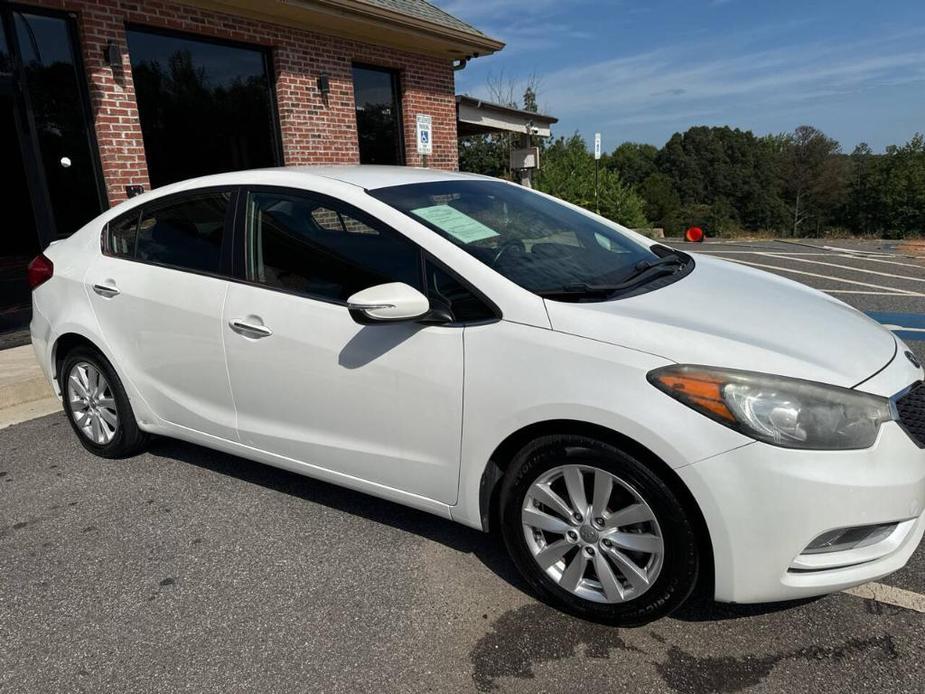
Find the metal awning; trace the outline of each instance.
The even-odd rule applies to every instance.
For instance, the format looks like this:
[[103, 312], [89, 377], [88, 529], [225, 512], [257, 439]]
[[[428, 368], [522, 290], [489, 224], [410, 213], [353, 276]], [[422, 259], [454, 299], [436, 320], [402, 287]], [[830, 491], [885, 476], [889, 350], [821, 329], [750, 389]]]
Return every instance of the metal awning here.
[[551, 136], [551, 126], [559, 120], [551, 116], [513, 108], [463, 95], [456, 95], [457, 111], [458, 135], [462, 136], [506, 132], [512, 132], [547, 137]]

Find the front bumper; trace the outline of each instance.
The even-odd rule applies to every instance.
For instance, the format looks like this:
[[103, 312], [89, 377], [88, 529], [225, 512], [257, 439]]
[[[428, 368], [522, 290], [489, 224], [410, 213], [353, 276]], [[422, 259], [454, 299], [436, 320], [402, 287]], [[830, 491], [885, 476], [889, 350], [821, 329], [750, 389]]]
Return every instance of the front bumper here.
[[[902, 568], [917, 547], [925, 530], [925, 450], [918, 448], [896, 422], [884, 423], [875, 446], [861, 451], [800, 451], [753, 443], [677, 470], [699, 504], [711, 536], [715, 565], [715, 599], [722, 601], [749, 603], [793, 599], [829, 593], [877, 579]], [[883, 541], [860, 550], [806, 556], [803, 551], [819, 534], [839, 528], [898, 522], [897, 530]]]

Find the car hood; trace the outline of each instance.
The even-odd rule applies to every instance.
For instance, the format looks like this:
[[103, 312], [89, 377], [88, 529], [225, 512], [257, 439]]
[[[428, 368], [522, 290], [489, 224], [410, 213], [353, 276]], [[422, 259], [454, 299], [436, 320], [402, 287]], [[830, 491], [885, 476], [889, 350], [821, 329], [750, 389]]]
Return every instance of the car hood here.
[[696, 255], [696, 267], [689, 275], [665, 287], [638, 296], [605, 302], [571, 303], [546, 300], [552, 329], [663, 356], [671, 361], [772, 373], [850, 387], [857, 385], [888, 364], [896, 353], [896, 341], [891, 333], [859, 311], [819, 291], [778, 276], [707, 256]]

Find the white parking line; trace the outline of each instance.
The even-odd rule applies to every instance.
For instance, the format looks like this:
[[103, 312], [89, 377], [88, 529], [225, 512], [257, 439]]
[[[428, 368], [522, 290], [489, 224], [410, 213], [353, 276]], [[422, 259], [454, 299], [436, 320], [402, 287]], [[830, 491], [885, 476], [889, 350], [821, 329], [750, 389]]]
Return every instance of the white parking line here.
[[846, 265], [790, 256], [784, 257], [780, 254], [773, 252], [759, 252], [755, 254], [765, 257], [784, 259], [790, 261], [814, 264], [857, 272], [861, 272], [901, 280], [920, 282], [925, 282], [925, 278], [900, 275]]
[[925, 328], [911, 328], [888, 323], [884, 323], [882, 326], [891, 331], [897, 331], [917, 333], [925, 333]]
[[[920, 264], [905, 263], [891, 260], [886, 260], [879, 258], [866, 257], [861, 259], [867, 262], [875, 262], [900, 266], [905, 267], [914, 268], [920, 270], [925, 271], [925, 267]], [[856, 258], [858, 256], [840, 254], [827, 254], [831, 257]]]
[[822, 256], [831, 257], [836, 254], [828, 252], [802, 252], [780, 251], [742, 250], [699, 250], [693, 252], [704, 254], [736, 254], [753, 255], [771, 252], [784, 256]]
[[852, 249], [829, 246], [822, 246], [821, 248], [832, 251], [849, 254], [856, 256], [862, 256], [893, 257], [897, 257], [895, 254], [881, 251], [867, 251], [859, 249]]
[[852, 285], [867, 287], [873, 289], [909, 296], [925, 297], [925, 293], [874, 284], [827, 275], [771, 265], [742, 260], [729, 257], [728, 261], [740, 264], [787, 273], [815, 277]]
[[916, 298], [916, 295], [910, 295], [894, 292], [896, 291], [877, 291], [855, 290], [832, 289], [822, 288], [818, 288], [819, 290], [829, 294], [869, 295], [874, 296], [888, 296], [908, 298]]
[[844, 590], [843, 592], [854, 596], [900, 607], [921, 613], [925, 613], [925, 595], [879, 583], [872, 582], [857, 587]]

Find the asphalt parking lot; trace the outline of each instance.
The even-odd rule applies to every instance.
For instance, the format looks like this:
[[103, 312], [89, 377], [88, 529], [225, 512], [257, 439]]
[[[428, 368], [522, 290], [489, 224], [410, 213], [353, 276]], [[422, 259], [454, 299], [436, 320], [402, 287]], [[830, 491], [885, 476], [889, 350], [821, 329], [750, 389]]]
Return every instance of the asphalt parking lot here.
[[[925, 692], [925, 616], [918, 611], [842, 593], [815, 600], [775, 605], [731, 606], [699, 601], [664, 620], [636, 629], [608, 628], [574, 619], [536, 601], [517, 576], [497, 540], [442, 519], [302, 477], [187, 444], [158, 439], [146, 454], [124, 461], [97, 460], [79, 446], [62, 415], [55, 414], [0, 431], [0, 692], [203, 691], [447, 692], [492, 691], [674, 692], [678, 693], [772, 691]], [[925, 248], [877, 242], [832, 242], [807, 245], [762, 241], [679, 246], [769, 270], [823, 289], [895, 326], [913, 349], [924, 358], [925, 310]], [[883, 582], [907, 596], [925, 594], [925, 550], [920, 549], [907, 567]]]

